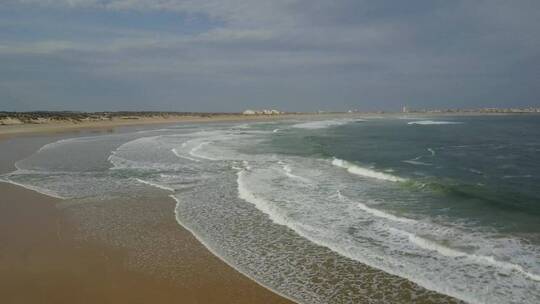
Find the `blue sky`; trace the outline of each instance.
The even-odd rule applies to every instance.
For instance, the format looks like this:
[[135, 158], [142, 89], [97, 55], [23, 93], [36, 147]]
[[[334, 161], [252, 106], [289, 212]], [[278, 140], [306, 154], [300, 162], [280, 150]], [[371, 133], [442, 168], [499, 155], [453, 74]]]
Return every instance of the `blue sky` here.
[[292, 111], [335, 110], [397, 110], [403, 105], [418, 108], [540, 106], [540, 1], [440, 1], [286, 0], [264, 1], [229, 0], [3, 0], [0, 4], [0, 110], [81, 110], [86, 111], [119, 110], [224, 111], [238, 111], [248, 108], [275, 108]]

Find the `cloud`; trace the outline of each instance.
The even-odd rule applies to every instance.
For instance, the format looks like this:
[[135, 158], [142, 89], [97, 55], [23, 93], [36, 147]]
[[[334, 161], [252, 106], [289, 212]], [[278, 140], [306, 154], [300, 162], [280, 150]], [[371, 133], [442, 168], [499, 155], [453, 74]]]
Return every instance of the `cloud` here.
[[[39, 82], [39, 94], [22, 93], [21, 86], [11, 86], [11, 94], [36, 98], [45, 104], [54, 99], [78, 107], [89, 107], [73, 100], [97, 87], [108, 93], [100, 96], [121, 108], [143, 105], [148, 96], [160, 96], [155, 107], [186, 107], [192, 110], [239, 110], [253, 102], [263, 105], [270, 102], [291, 110], [360, 108], [369, 109], [392, 109], [404, 103], [420, 107], [477, 106], [538, 103], [540, 96], [536, 84], [540, 75], [536, 68], [540, 63], [540, 4], [534, 1], [406, 1], [365, 1], [279, 0], [275, 1], [205, 0], [191, 1], [151, 0], [10, 0], [2, 25], [13, 30], [0, 33], [0, 61], [33, 62], [16, 75], [30, 75], [17, 80], [20, 84], [27, 78], [24, 88], [31, 91], [31, 82]], [[11, 81], [17, 65], [8, 64], [0, 78]], [[55, 76], [46, 80], [29, 77], [43, 70], [51, 71]], [[146, 93], [134, 95], [116, 88], [143, 87]], [[69, 88], [63, 96], [60, 89], [47, 90], [47, 84], [56, 89], [58, 82]], [[16, 14], [10, 17], [10, 9]]]

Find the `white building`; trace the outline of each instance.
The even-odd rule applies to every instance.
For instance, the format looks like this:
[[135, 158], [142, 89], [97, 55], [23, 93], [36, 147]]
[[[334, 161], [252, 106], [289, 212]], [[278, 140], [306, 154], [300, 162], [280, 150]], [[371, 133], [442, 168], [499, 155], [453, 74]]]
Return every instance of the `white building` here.
[[262, 110], [256, 110], [258, 111], [250, 110], [245, 110], [243, 113], [243, 115], [278, 115], [283, 113], [279, 111], [274, 109], [264, 109]]

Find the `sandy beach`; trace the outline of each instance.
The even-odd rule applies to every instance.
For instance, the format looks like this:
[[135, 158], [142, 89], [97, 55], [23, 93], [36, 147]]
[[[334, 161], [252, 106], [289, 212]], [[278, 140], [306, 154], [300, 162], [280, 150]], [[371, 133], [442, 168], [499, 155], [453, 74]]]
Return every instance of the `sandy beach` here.
[[[0, 291], [2, 303], [291, 303], [254, 282], [230, 267], [213, 255], [186, 230], [179, 226], [174, 217], [174, 201], [170, 198], [136, 203], [130, 202], [130, 209], [153, 215], [150, 219], [125, 216], [116, 217], [111, 215], [125, 212], [121, 205], [128, 202], [109, 202], [101, 205], [89, 204], [82, 207], [62, 206], [61, 201], [11, 184], [0, 183]], [[2, 173], [11, 170], [13, 161], [30, 153], [35, 147], [27, 142], [44, 140], [38, 136], [17, 143], [17, 138], [0, 141], [0, 149], [6, 152], [2, 156]], [[136, 243], [120, 246], [102, 240], [126, 239], [131, 237], [137, 239]], [[160, 244], [169, 244], [156, 249], [155, 239], [160, 239]], [[25, 129], [35, 131], [43, 126]], [[87, 219], [94, 214], [94, 221]], [[179, 248], [171, 244], [183, 244]]]
[[231, 114], [222, 114], [224, 115], [192, 116], [188, 116], [182, 115], [178, 116], [158, 117], [137, 117], [128, 119], [116, 118], [109, 120], [87, 121], [78, 122], [60, 121], [54, 121], [42, 123], [30, 123], [6, 125], [0, 125], [0, 139], [9, 137], [32, 134], [47, 134], [72, 132], [91, 129], [94, 130], [110, 130], [117, 127], [136, 126], [182, 123], [228, 122], [241, 121], [261, 121], [291, 119], [312, 116], [316, 114], [292, 114], [270, 115], [253, 115]]

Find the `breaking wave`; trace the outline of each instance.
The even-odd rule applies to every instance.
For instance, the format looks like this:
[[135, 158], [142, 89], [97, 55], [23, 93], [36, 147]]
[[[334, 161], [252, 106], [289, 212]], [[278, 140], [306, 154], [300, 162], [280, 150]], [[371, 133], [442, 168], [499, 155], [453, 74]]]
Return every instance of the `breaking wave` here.
[[347, 119], [347, 120], [343, 119], [341, 120], [335, 120], [317, 121], [307, 122], [296, 124], [292, 126], [293, 128], [308, 129], [321, 129], [338, 126], [344, 125], [349, 123], [365, 121], [360, 119], [352, 120]]
[[345, 169], [350, 173], [353, 174], [365, 177], [394, 182], [404, 182], [408, 180], [403, 178], [402, 178], [389, 174], [362, 167], [356, 165], [347, 161], [337, 158], [332, 159], [332, 165]]
[[458, 124], [462, 124], [462, 122], [448, 121], [437, 121], [429, 120], [425, 120], [423, 121], [416, 121], [408, 122], [408, 125], [449, 125]]

